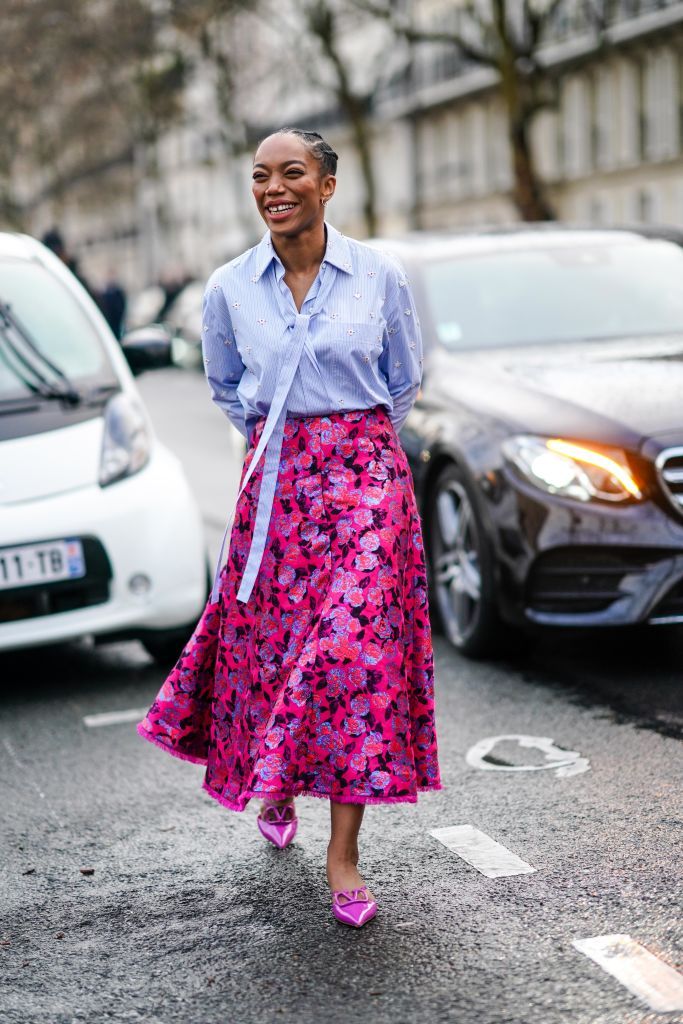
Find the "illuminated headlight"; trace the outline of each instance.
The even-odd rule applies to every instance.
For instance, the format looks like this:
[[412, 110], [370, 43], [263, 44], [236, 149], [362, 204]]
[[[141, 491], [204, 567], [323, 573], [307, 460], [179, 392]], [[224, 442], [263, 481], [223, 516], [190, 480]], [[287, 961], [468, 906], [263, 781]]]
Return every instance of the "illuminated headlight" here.
[[502, 446], [503, 454], [529, 482], [546, 492], [586, 502], [593, 500], [613, 502], [641, 500], [643, 495], [631, 473], [624, 452], [610, 449], [610, 454], [558, 438], [545, 438], [530, 436], [518, 436], [507, 439]]
[[142, 469], [149, 459], [151, 442], [144, 415], [138, 403], [130, 396], [124, 393], [119, 393], [110, 400], [106, 406], [104, 418], [104, 430], [99, 473], [99, 484], [105, 486], [135, 473]]

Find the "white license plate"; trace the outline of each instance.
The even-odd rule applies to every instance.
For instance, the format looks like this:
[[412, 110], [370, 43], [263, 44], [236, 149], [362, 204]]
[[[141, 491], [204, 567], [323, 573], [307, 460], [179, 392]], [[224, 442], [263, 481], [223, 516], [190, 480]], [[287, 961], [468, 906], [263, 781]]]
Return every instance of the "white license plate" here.
[[0, 549], [0, 590], [82, 577], [86, 571], [82, 543], [74, 538]]

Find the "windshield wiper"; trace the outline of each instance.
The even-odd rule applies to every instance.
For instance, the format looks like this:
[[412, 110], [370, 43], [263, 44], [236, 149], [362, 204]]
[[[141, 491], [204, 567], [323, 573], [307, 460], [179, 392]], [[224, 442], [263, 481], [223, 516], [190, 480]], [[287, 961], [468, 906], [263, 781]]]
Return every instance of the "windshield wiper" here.
[[89, 405], [95, 405], [104, 403], [113, 395], [117, 393], [121, 390], [120, 384], [116, 381], [111, 381], [96, 385], [82, 395], [84, 402]]
[[[21, 403], [30, 402], [32, 397], [37, 398], [43, 397], [39, 386], [22, 372], [21, 368], [13, 364], [3, 346], [0, 343], [0, 358], [2, 361], [19, 382], [25, 386], [30, 393], [30, 396], [19, 396], [16, 398], [2, 399], [2, 403], [9, 402], [17, 402]], [[0, 325], [0, 340], [5, 338], [2, 327]]]
[[[55, 399], [64, 401], [72, 405], [78, 405], [82, 400], [82, 396], [64, 371], [43, 353], [28, 331], [16, 316], [9, 305], [0, 298], [0, 332], [8, 351], [3, 353], [5, 363], [26, 387], [34, 394], [46, 399]], [[45, 367], [57, 380], [52, 382], [44, 371]], [[13, 359], [7, 358], [10, 352]]]

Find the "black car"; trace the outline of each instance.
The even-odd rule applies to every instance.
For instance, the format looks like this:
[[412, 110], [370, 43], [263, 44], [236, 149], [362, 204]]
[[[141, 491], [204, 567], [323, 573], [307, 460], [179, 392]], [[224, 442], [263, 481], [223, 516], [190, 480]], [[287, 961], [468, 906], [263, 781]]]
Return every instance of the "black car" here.
[[632, 231], [564, 228], [556, 226], [442, 236], [422, 234], [376, 243], [398, 255], [408, 270], [421, 316], [425, 345], [424, 388], [400, 435], [413, 471], [429, 560], [433, 606], [448, 637], [465, 654], [482, 656], [498, 650], [501, 623], [574, 627], [683, 622], [683, 249], [673, 241]]

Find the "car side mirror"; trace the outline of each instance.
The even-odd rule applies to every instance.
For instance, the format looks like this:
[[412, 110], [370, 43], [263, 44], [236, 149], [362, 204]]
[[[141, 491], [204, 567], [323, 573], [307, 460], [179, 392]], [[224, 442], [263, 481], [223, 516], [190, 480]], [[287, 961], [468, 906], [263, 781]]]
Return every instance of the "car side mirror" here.
[[172, 338], [167, 329], [159, 324], [150, 324], [131, 331], [124, 335], [120, 343], [123, 352], [133, 373], [137, 375], [147, 370], [172, 366]]

